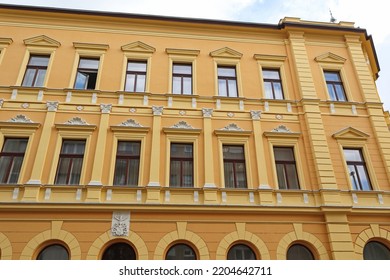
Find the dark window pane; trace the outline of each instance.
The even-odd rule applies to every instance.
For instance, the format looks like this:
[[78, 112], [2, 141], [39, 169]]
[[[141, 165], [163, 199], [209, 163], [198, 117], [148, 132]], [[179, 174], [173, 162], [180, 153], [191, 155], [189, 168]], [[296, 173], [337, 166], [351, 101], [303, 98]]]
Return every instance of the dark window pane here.
[[85, 141], [81, 140], [64, 140], [62, 145], [61, 152], [57, 169], [55, 184], [78, 185], [80, 180], [83, 161], [85, 146]]
[[117, 155], [115, 168], [114, 181], [114, 185], [120, 185], [137, 186], [138, 184], [139, 173], [140, 155], [140, 151], [141, 143], [137, 141], [119, 141], [117, 148]]
[[295, 160], [293, 148], [287, 147], [274, 147], [274, 152], [276, 169], [277, 175], [278, 185], [280, 189], [300, 189], [299, 183]]
[[193, 187], [193, 174], [194, 170], [193, 165], [193, 145], [185, 143], [171, 143], [170, 168], [170, 186], [175, 187]]
[[236, 145], [223, 145], [222, 150], [223, 148], [224, 172], [225, 188], [247, 188], [246, 173], [245, 158], [244, 151], [244, 147]]
[[244, 147], [242, 146], [232, 146], [224, 145], [223, 148], [223, 154], [224, 158], [229, 159], [238, 159], [243, 160], [245, 159], [244, 152]]
[[357, 149], [345, 148], [344, 151], [344, 155], [348, 168], [349, 175], [353, 189], [358, 190], [372, 190], [372, 188], [364, 159], [361, 150]]
[[275, 159], [278, 161], [294, 161], [294, 158], [293, 149], [288, 147], [286, 148], [281, 148], [275, 147], [274, 150], [275, 155]]
[[128, 61], [126, 76], [125, 90], [127, 91], [134, 92], [145, 92], [146, 80], [147, 62], [145, 61]]
[[43, 86], [44, 81], [49, 60], [50, 56], [35, 56], [35, 55], [30, 57], [26, 70], [22, 84], [24, 86], [39, 87]]
[[39, 254], [36, 260], [69, 260], [69, 255], [67, 250], [61, 245], [52, 245], [45, 247]]
[[325, 71], [324, 73], [328, 91], [331, 100], [336, 101], [347, 101], [342, 81], [339, 72]]
[[99, 63], [99, 59], [89, 58], [80, 58], [79, 64], [76, 76], [75, 85], [73, 86], [77, 89], [95, 89], [96, 85], [98, 70]]
[[0, 155], [0, 183], [13, 184], [17, 183], [21, 169], [26, 148], [28, 139], [6, 138]]
[[165, 259], [168, 260], [196, 260], [196, 255], [193, 249], [189, 246], [185, 244], [179, 244], [172, 246], [168, 251]]
[[117, 243], [113, 244], [106, 249], [103, 254], [102, 259], [103, 260], [136, 260], [136, 253], [132, 246], [126, 243], [122, 242], [121, 243]]
[[311, 251], [305, 246], [298, 244], [294, 244], [296, 245], [292, 245], [288, 250], [287, 255], [287, 260], [314, 260], [314, 257]]
[[390, 249], [383, 244], [379, 242], [374, 241], [370, 241], [364, 246], [363, 255], [364, 260], [390, 260]]
[[229, 250], [227, 258], [229, 260], [256, 260], [256, 256], [252, 249], [249, 247], [245, 245], [241, 244], [237, 245], [235, 245]]

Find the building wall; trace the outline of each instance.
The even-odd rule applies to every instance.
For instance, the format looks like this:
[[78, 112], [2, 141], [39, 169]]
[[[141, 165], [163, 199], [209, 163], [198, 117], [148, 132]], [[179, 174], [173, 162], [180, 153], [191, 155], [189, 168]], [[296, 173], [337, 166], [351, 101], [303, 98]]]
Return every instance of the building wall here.
[[[200, 259], [225, 259], [228, 248], [237, 243], [248, 244], [261, 259], [285, 259], [290, 244], [301, 243], [311, 249], [316, 259], [361, 259], [364, 245], [371, 239], [390, 245], [390, 221], [388, 215], [390, 203], [390, 161], [389, 130], [374, 83], [378, 68], [374, 58], [375, 52], [364, 30], [356, 29], [349, 23], [330, 24], [306, 22], [293, 18], [286, 18], [278, 25], [273, 26], [118, 15], [95, 13], [26, 10], [2, 6], [0, 10], [2, 30], [0, 36], [0, 146], [9, 136], [28, 137], [29, 141], [17, 184], [0, 185], [0, 259], [35, 259], [42, 248], [57, 241], [67, 247], [72, 259], [100, 259], [105, 248], [117, 241], [124, 240], [134, 246], [138, 259], [163, 259], [170, 245], [180, 242], [191, 244]], [[138, 187], [113, 186], [117, 140], [133, 139], [142, 140], [140, 177]], [[80, 185], [55, 185], [54, 181], [62, 139], [87, 139]], [[176, 141], [194, 143], [194, 188], [169, 188], [169, 144]], [[224, 188], [222, 143], [244, 145], [248, 185], [246, 189]], [[278, 186], [272, 145], [294, 147], [300, 190], [281, 190]], [[372, 191], [355, 191], [348, 175], [342, 147], [362, 148], [372, 185]], [[127, 59], [148, 59], [147, 89], [145, 93], [124, 92], [124, 79]], [[73, 90], [79, 57], [100, 57], [99, 73], [95, 90]], [[193, 96], [171, 95], [172, 62], [191, 62], [193, 66]], [[43, 87], [21, 87], [30, 54], [51, 54]], [[218, 97], [216, 64], [236, 66], [239, 98]], [[285, 100], [265, 99], [262, 66], [280, 69]], [[346, 102], [331, 101], [323, 74], [323, 69], [339, 71], [348, 98]], [[112, 222], [117, 212], [130, 214], [130, 226], [128, 235], [116, 236], [111, 232]], [[129, 120], [135, 121], [139, 126], [121, 124]]]

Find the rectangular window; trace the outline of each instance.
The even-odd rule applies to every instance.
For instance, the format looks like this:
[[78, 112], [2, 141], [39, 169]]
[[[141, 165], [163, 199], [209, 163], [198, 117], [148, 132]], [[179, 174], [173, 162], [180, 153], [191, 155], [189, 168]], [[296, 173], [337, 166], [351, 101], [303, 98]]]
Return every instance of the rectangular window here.
[[44, 83], [45, 76], [46, 74], [50, 56], [35, 55], [31, 55], [27, 66], [25, 75], [22, 84], [22, 86], [36, 87], [42, 87]]
[[62, 146], [56, 175], [55, 184], [70, 185], [79, 185], [80, 181], [82, 167], [85, 148], [85, 140], [63, 140]]
[[345, 92], [341, 78], [339, 72], [329, 71], [324, 71], [325, 78], [329, 95], [330, 95], [331, 100], [336, 101], [347, 101], [346, 95]]
[[354, 190], [372, 190], [370, 181], [365, 162], [362, 153], [361, 149], [350, 149], [344, 148], [344, 154], [348, 168], [351, 181]]
[[237, 82], [236, 69], [233, 65], [233, 67], [229, 66], [218, 66], [218, 84], [219, 96], [236, 97], [238, 97], [238, 91]]
[[281, 80], [279, 70], [273, 69], [262, 69], [264, 83], [265, 91], [265, 97], [269, 99], [277, 99], [281, 100], [285, 98], [284, 97]]
[[147, 66], [147, 62], [145, 61], [128, 61], [126, 75], [125, 87], [125, 91], [134, 92], [145, 92], [146, 80]]
[[223, 145], [223, 150], [224, 172], [225, 188], [247, 188], [246, 169], [244, 151], [244, 146], [234, 145]]
[[169, 185], [172, 187], [193, 187], [194, 181], [193, 175], [194, 171], [193, 164], [193, 144], [185, 143], [171, 143], [170, 150], [170, 180]]
[[114, 185], [138, 186], [139, 171], [140, 165], [140, 151], [141, 143], [132, 141], [118, 141], [117, 153], [115, 167], [114, 181]]
[[300, 189], [295, 160], [293, 148], [289, 147], [274, 147], [274, 152], [275, 160], [277, 175], [279, 189]]
[[96, 85], [99, 63], [100, 60], [97, 58], [80, 58], [74, 87], [76, 89], [95, 89]]
[[184, 94], [191, 95], [192, 93], [192, 65], [190, 64], [182, 64], [174, 63], [172, 69], [172, 93], [177, 94]]
[[21, 168], [24, 157], [25, 152], [27, 145], [28, 139], [6, 138], [0, 155], [0, 183], [5, 184], [16, 184], [18, 181]]

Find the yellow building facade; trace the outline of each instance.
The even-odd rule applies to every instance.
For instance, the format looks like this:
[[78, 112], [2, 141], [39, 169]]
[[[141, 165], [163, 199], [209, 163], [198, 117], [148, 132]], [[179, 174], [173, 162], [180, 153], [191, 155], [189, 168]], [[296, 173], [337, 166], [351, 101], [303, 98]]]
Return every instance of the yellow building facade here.
[[42, 259], [51, 258], [80, 259], [279, 259], [310, 258], [325, 260], [388, 258], [390, 250], [390, 131], [375, 84], [379, 67], [371, 36], [350, 22], [326, 23], [304, 21], [297, 18], [285, 18], [275, 25], [236, 22], [0, 5], [0, 259]]

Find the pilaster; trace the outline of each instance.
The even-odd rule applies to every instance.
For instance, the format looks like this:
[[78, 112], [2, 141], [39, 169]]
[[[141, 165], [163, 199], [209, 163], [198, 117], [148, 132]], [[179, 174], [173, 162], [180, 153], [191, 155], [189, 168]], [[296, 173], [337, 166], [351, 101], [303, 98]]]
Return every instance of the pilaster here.
[[[308, 135], [310, 139], [312, 155], [316, 172], [316, 176], [318, 179], [318, 185], [320, 189], [337, 189], [334, 171], [326, 136], [324, 132], [324, 126], [319, 107], [319, 102], [315, 88], [305, 44], [304, 33], [302, 32], [290, 32], [289, 35], [291, 50], [293, 56], [293, 60], [295, 64], [295, 71], [302, 101], [301, 101], [304, 114], [304, 118], [307, 129]], [[326, 196], [322, 196], [324, 204], [329, 204], [326, 200]]]
[[329, 212], [325, 213], [325, 217], [327, 226], [328, 235], [331, 247], [332, 259], [337, 260], [352, 260], [357, 259], [354, 250], [354, 246], [350, 230], [348, 223], [347, 215], [342, 212]]
[[261, 111], [251, 111], [252, 122], [253, 130], [255, 145], [255, 152], [257, 167], [257, 171], [256, 173], [258, 177], [259, 187], [260, 188], [265, 189], [270, 188], [268, 178], [267, 172], [265, 155], [264, 150], [264, 146], [262, 137], [260, 120], [261, 116]]
[[90, 186], [102, 186], [102, 179], [104, 159], [104, 153], [100, 151], [104, 151], [106, 146], [107, 134], [109, 127], [109, 118], [112, 107], [112, 104], [101, 104], [101, 111], [99, 127], [97, 141], [95, 149], [95, 153], [91, 177], [91, 181], [89, 183]]
[[161, 120], [163, 112], [163, 106], [152, 106], [153, 119], [152, 136], [151, 155], [149, 181], [148, 186], [157, 187], [161, 187], [160, 180], [160, 157], [161, 145], [160, 141], [161, 129]]
[[42, 127], [42, 132], [37, 151], [37, 155], [35, 158], [31, 174], [31, 177], [26, 184], [31, 185], [38, 185], [42, 184], [42, 175], [46, 157], [42, 155], [47, 155], [47, 151], [49, 147], [50, 136], [57, 110], [58, 106], [58, 102], [46, 102], [47, 111], [45, 119], [45, 122]]
[[203, 120], [204, 142], [204, 165], [205, 183], [204, 187], [209, 188], [216, 188], [215, 182], [214, 167], [213, 146], [212, 137], [213, 133], [212, 128], [212, 119], [213, 109], [203, 108], [202, 110], [203, 116]]

